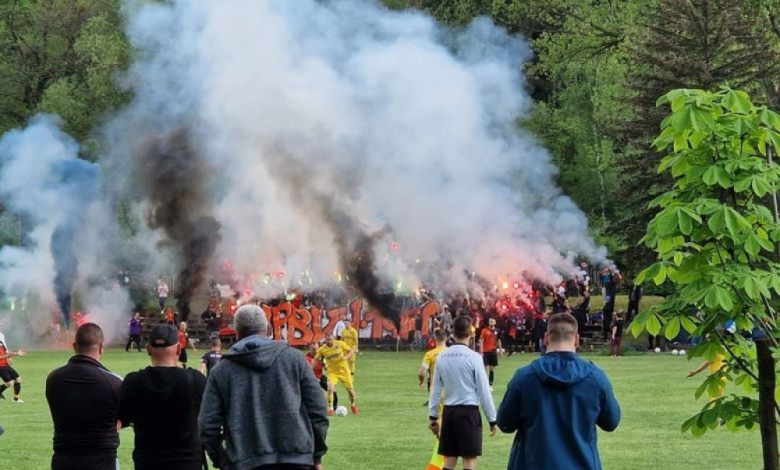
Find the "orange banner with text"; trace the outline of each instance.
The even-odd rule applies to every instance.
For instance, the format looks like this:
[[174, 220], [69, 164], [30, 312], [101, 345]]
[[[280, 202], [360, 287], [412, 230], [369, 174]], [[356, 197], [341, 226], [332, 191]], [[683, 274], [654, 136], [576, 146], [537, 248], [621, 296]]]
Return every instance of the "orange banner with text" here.
[[[381, 317], [376, 309], [370, 307], [362, 299], [351, 301], [348, 308], [344, 307], [326, 310], [315, 307], [299, 308], [288, 302], [272, 307], [266, 305], [262, 306], [267, 318], [273, 329], [273, 338], [284, 339], [294, 346], [302, 346], [319, 341], [326, 335], [332, 332], [341, 315], [345, 315], [345, 319], [350, 319], [362, 339], [398, 338], [398, 333], [395, 326], [391, 320]], [[414, 331], [415, 321], [418, 317], [422, 316], [422, 336], [430, 335], [430, 320], [440, 310], [437, 302], [431, 301], [419, 306], [401, 312], [401, 339], [407, 339], [410, 333]]]

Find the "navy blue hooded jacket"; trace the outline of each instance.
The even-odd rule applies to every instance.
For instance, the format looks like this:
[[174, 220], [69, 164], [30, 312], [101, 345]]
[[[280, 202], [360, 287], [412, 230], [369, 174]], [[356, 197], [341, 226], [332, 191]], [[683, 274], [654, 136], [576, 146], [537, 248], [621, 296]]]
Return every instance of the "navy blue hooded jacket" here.
[[604, 372], [590, 362], [580, 359], [574, 352], [552, 352], [519, 369], [510, 382], [498, 412], [498, 427], [505, 433], [517, 432], [513, 445], [508, 470], [602, 470], [598, 452], [596, 426], [608, 432], [615, 430], [619, 423], [621, 412], [610, 383]]

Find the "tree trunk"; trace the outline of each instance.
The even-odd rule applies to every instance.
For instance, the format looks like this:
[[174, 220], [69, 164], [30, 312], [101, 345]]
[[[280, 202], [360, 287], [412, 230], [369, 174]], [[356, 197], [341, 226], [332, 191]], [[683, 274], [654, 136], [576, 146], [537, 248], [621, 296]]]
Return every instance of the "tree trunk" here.
[[759, 420], [763, 452], [764, 470], [779, 470], [777, 422], [775, 393], [776, 383], [775, 365], [769, 341], [765, 340], [756, 341], [759, 383]]

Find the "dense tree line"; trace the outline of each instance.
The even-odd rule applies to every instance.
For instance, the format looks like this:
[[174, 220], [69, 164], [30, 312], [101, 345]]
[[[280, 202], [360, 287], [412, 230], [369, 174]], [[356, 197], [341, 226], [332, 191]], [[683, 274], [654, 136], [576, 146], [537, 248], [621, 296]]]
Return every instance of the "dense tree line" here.
[[[637, 244], [654, 214], [646, 203], [669, 188], [672, 180], [656, 171], [660, 157], [649, 145], [659, 131], [663, 113], [656, 108], [655, 100], [672, 88], [716, 88], [726, 85], [749, 89], [757, 102], [780, 108], [780, 0], [523, 0], [383, 0], [390, 9], [421, 8], [448, 26], [464, 26], [478, 16], [489, 16], [498, 24], [527, 38], [534, 52], [534, 59], [526, 65], [528, 91], [537, 103], [531, 116], [520, 124], [536, 135], [550, 151], [560, 170], [559, 183], [589, 216], [594, 237], [608, 246], [623, 269], [633, 274], [653, 256]], [[67, 131], [93, 149], [91, 132], [105, 115], [128, 99], [119, 78], [133, 57], [122, 31], [121, 0], [7, 0], [0, 7], [0, 132], [22, 125], [33, 113], [48, 112], [62, 116]]]

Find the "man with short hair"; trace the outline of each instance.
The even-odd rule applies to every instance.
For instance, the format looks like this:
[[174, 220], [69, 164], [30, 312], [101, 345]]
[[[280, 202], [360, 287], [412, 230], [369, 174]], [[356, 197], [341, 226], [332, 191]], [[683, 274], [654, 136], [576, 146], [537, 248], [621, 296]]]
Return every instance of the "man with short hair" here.
[[[329, 391], [333, 390], [333, 387], [329, 384], [327, 376], [323, 371], [324, 367], [323, 363], [315, 360], [316, 354], [319, 347], [317, 343], [313, 342], [309, 344], [308, 352], [305, 356], [306, 360], [312, 368], [315, 377], [319, 382], [324, 394], [327, 398]], [[332, 406], [329, 405], [329, 408], [335, 411], [338, 407], [338, 397], [337, 392], [333, 391], [333, 401]]]
[[[328, 405], [332, 404], [332, 396], [335, 391], [335, 387], [341, 382], [348, 394], [350, 400], [352, 413], [356, 415], [360, 413], [356, 405], [356, 396], [354, 388], [354, 383], [349, 368], [348, 362], [350, 358], [354, 353], [344, 342], [336, 340], [332, 335], [327, 335], [325, 344], [320, 347], [316, 353], [315, 360], [324, 363], [327, 370], [327, 375], [329, 384]], [[328, 414], [333, 416], [333, 410], [329, 409]]]
[[604, 372], [593, 364], [578, 357], [575, 351], [579, 345], [576, 319], [567, 312], [550, 317], [545, 338], [547, 353], [529, 365], [518, 370], [509, 384], [498, 413], [498, 426], [505, 434], [517, 431], [509, 462], [508, 470], [559, 470], [563, 469], [598, 470], [602, 468], [598, 452], [596, 426], [608, 432], [615, 430], [619, 424], [621, 412], [610, 383]]
[[104, 349], [104, 337], [102, 329], [94, 323], [87, 323], [77, 329], [73, 346], [75, 355], [70, 358], [67, 364], [50, 373], [46, 382], [46, 396], [54, 425], [53, 454], [51, 465], [52, 470], [115, 470], [117, 466], [117, 450], [119, 443], [117, 421], [120, 399], [121, 378], [107, 370], [100, 362]]
[[[419, 386], [422, 387], [422, 384], [427, 381], [427, 391], [430, 393], [432, 379], [435, 372], [435, 367], [438, 357], [447, 347], [446, 342], [447, 338], [446, 331], [439, 329], [434, 332], [434, 338], [436, 343], [436, 347], [425, 354], [420, 368], [418, 372]], [[429, 405], [427, 399], [423, 406]]]
[[[457, 464], [458, 457], [463, 459], [463, 470], [472, 470], [476, 468], [478, 458], [482, 453], [482, 423], [479, 411], [480, 403], [489, 422], [491, 437], [496, 433], [496, 412], [487, 377], [480, 355], [469, 348], [469, 342], [473, 335], [471, 319], [466, 316], [460, 316], [454, 322], [454, 334], [457, 342], [439, 355], [436, 364], [432, 389], [429, 401], [430, 428], [435, 435], [439, 436], [439, 454], [445, 457], [444, 470], [453, 470]], [[443, 398], [444, 407], [441, 416], [442, 421], [440, 426], [438, 405]]]
[[480, 346], [482, 353], [483, 361], [484, 365], [488, 372], [490, 390], [493, 391], [494, 373], [495, 369], [498, 365], [498, 351], [501, 349], [502, 345], [496, 325], [496, 319], [491, 317], [488, 321], [488, 326], [481, 331], [480, 338]]
[[323, 395], [311, 369], [301, 352], [282, 342], [275, 342], [267, 337], [267, 319], [261, 307], [254, 305], [244, 305], [235, 312], [234, 325], [238, 342], [226, 352], [209, 376], [199, 416], [200, 433], [206, 450], [216, 467], [231, 470], [320, 470], [322, 458], [328, 449], [325, 442], [329, 423]]
[[152, 366], [128, 375], [122, 385], [119, 420], [123, 427], [133, 425], [135, 433], [135, 446], [133, 457], [136, 470], [201, 470], [204, 460], [197, 424], [197, 419], [206, 381], [205, 377], [196, 370], [179, 368], [177, 360], [181, 349], [177, 329], [173, 325], [162, 324], [154, 327], [151, 331], [146, 349], [151, 359]]

